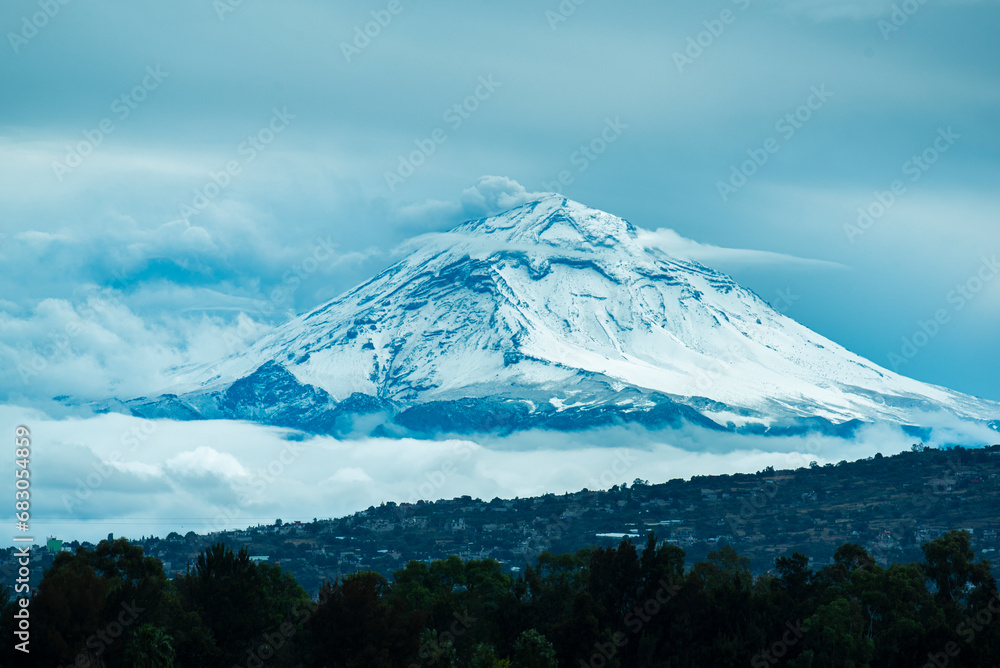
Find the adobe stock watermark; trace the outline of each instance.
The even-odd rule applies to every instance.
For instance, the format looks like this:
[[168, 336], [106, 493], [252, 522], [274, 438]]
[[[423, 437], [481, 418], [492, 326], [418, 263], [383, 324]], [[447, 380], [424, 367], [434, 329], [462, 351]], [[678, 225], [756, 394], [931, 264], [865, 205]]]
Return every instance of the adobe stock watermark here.
[[[705, 53], [723, 34], [728, 26], [735, 23], [739, 15], [732, 10], [727, 8], [721, 11], [717, 18], [704, 20], [702, 24], [705, 29], [687, 38], [686, 45], [683, 51], [674, 51], [672, 57], [679, 73], [683, 73], [685, 67], [691, 65]], [[732, 0], [742, 13], [751, 6], [753, 0]]]
[[695, 378], [695, 384], [698, 391], [706, 392], [719, 380], [728, 376], [728, 365], [746, 360], [746, 351], [737, 345], [732, 343], [721, 355], [712, 357], [705, 368], [700, 368]]
[[630, 639], [638, 636], [646, 625], [666, 606], [678, 595], [682, 588], [681, 584], [671, 584], [662, 579], [657, 582], [659, 587], [653, 596], [631, 610], [625, 616], [623, 621], [630, 634], [619, 631], [614, 633], [608, 642], [595, 642], [595, 650], [587, 661], [580, 659], [580, 667], [585, 668], [603, 668], [609, 665], [623, 647], [629, 643]]
[[[738, 345], [732, 344], [719, 356], [712, 358], [706, 366], [700, 367], [695, 378], [695, 384], [698, 391], [706, 392], [720, 380], [726, 378], [729, 372], [728, 365], [739, 364], [747, 359], [746, 351]], [[801, 297], [793, 293], [791, 287], [775, 291], [776, 299], [768, 305], [780, 314], [785, 314]]]
[[342, 41], [339, 46], [348, 64], [370, 46], [373, 40], [379, 37], [384, 29], [392, 23], [393, 19], [404, 11], [405, 7], [400, 0], [390, 0], [384, 9], [370, 11], [372, 20], [354, 28], [354, 37], [350, 42]]
[[[14, 645], [15, 649], [26, 654], [30, 654], [31, 626], [30, 606], [32, 599], [30, 595], [31, 561], [31, 552], [33, 545], [21, 545], [12, 553], [12, 561], [16, 557], [18, 566], [16, 573], [17, 577], [13, 589], [15, 594], [16, 606], [11, 602], [12, 607], [16, 607], [16, 613], [12, 614], [14, 628], [13, 634], [19, 642]], [[25, 541], [30, 540], [24, 536]]]
[[[724, 519], [729, 525], [734, 537], [739, 536], [741, 527], [754, 518], [774, 499], [783, 484], [780, 479], [768, 479], [748, 497], [743, 498], [738, 515], [728, 514]], [[822, 439], [816, 434], [811, 434], [806, 438], [803, 450], [806, 452], [789, 452], [786, 456], [787, 465], [793, 469], [803, 467], [810, 463], [811, 457], [817, 455], [822, 449]]]
[[243, 5], [244, 0], [213, 0], [213, 8], [221, 23], [226, 19], [226, 15], [234, 12]]
[[753, 493], [750, 498], [744, 498], [741, 506], [739, 515], [727, 514], [725, 520], [729, 525], [734, 537], [739, 536], [740, 528], [748, 521], [754, 518], [760, 510], [766, 507], [778, 492], [779, 486], [774, 480], [767, 480], [764, 485]]
[[894, 3], [891, 7], [891, 11], [888, 20], [881, 18], [877, 21], [877, 26], [882, 36], [884, 41], [888, 41], [893, 33], [897, 32], [903, 28], [908, 22], [910, 18], [917, 13], [920, 9], [929, 0], [904, 0], [900, 3]]
[[570, 164], [576, 168], [575, 173], [568, 169], [561, 170], [557, 175], [555, 180], [550, 182], [542, 181], [542, 187], [546, 192], [561, 193], [561, 189], [574, 183], [576, 176], [582, 174], [622, 136], [630, 126], [622, 121], [617, 115], [614, 119], [606, 116], [604, 126], [600, 133], [588, 142], [579, 146], [569, 157]]
[[453, 611], [452, 615], [455, 619], [446, 631], [442, 632], [422, 643], [418, 649], [418, 658], [429, 661], [426, 663], [411, 663], [409, 668], [419, 668], [423, 665], [434, 665], [444, 656], [448, 653], [448, 648], [453, 646], [455, 640], [465, 634], [479, 619], [470, 615], [467, 609], [463, 609], [462, 614]]
[[777, 663], [787, 654], [789, 649], [800, 641], [804, 635], [803, 623], [801, 620], [795, 623], [789, 622], [786, 623], [786, 629], [780, 640], [775, 641], [771, 646], [755, 655], [751, 660], [751, 666], [754, 668], [768, 668]]
[[21, 26], [18, 32], [9, 31], [7, 35], [10, 44], [15, 55], [18, 55], [21, 48], [38, 35], [41, 30], [45, 28], [54, 17], [59, 14], [63, 6], [67, 5], [72, 0], [39, 0], [37, 4], [40, 10], [30, 15], [24, 15], [21, 20]]
[[313, 617], [329, 602], [325, 589], [321, 589], [317, 601], [310, 600], [305, 603], [295, 603], [292, 608], [290, 617], [275, 627], [273, 631], [265, 632], [261, 635], [262, 642], [248, 649], [246, 662], [242, 664], [249, 668], [263, 668], [272, 657]]
[[[561, 514], [551, 514], [545, 526], [540, 533], [542, 537], [542, 542], [547, 550], [557, 540], [569, 535], [569, 531], [573, 524], [574, 518], [579, 518], [582, 512], [585, 510], [583, 506], [575, 502], [565, 508]], [[535, 554], [536, 558], [544, 549]]]
[[963, 282], [956, 285], [945, 297], [947, 303], [951, 308], [940, 308], [935, 311], [932, 317], [927, 320], [918, 320], [916, 329], [908, 336], [902, 336], [900, 350], [888, 353], [889, 364], [893, 370], [898, 372], [900, 367], [907, 364], [940, 333], [943, 326], [951, 322], [952, 315], [964, 309], [1000, 272], [1000, 264], [995, 254], [991, 257], [983, 257], [977, 270]]
[[782, 146], [782, 141], [786, 142], [792, 139], [813, 117], [815, 113], [824, 107], [834, 94], [826, 88], [825, 84], [810, 87], [810, 93], [803, 103], [777, 120], [773, 128], [780, 138], [770, 137], [763, 142], [761, 148], [750, 148], [745, 151], [749, 158], [738, 165], [732, 164], [729, 179], [717, 181], [716, 187], [723, 202], [727, 202], [730, 196], [738, 192], [769, 160], [771, 156], [779, 152]]
[[[399, 155], [396, 170], [384, 172], [384, 179], [390, 192], [394, 192], [396, 188], [415, 173], [449, 138], [449, 130], [438, 126], [427, 137], [414, 140], [415, 150], [405, 155]], [[451, 133], [455, 132], [480, 108], [481, 104], [490, 98], [498, 88], [502, 86], [502, 82], [495, 81], [492, 74], [478, 77], [478, 84], [470, 95], [448, 107], [442, 114], [442, 120], [447, 123]]]
[[155, 67], [147, 66], [145, 75], [140, 82], [130, 90], [116, 97], [110, 104], [110, 111], [113, 115], [104, 118], [97, 122], [93, 129], [87, 129], [82, 132], [84, 139], [73, 145], [67, 145], [64, 161], [53, 161], [52, 166], [55, 175], [60, 183], [69, 174], [76, 170], [117, 128], [115, 121], [124, 122], [138, 106], [148, 98], [149, 94], [157, 89], [171, 73], [162, 71], [161, 65]]
[[450, 457], [434, 470], [425, 472], [422, 481], [418, 487], [409, 489], [407, 503], [414, 504], [420, 500], [430, 500], [434, 498], [440, 498], [438, 492], [443, 488], [449, 479], [458, 472], [456, 461], [468, 461], [472, 454], [472, 448], [469, 443], [457, 442], [452, 445], [452, 453]]
[[119, 435], [119, 446], [108, 456], [107, 460], [92, 464], [93, 471], [77, 476], [75, 480], [77, 486], [72, 495], [66, 493], [62, 494], [62, 502], [68, 513], [73, 513], [76, 507], [84, 504], [93, 494], [98, 489], [119, 470], [118, 465], [122, 463], [124, 454], [133, 452], [155, 434], [158, 428], [157, 423], [151, 420], [143, 420]]
[[[946, 479], [958, 472], [970, 470], [949, 454], [947, 460], [948, 468], [936, 479], [924, 485], [919, 495], [909, 497], [911, 503], [908, 508], [893, 519], [880, 526], [891, 535], [902, 536], [916, 526], [935, 516], [934, 509], [942, 500], [949, 490]], [[875, 560], [887, 563], [892, 546], [877, 541], [871, 549], [871, 557]]]
[[194, 195], [190, 203], [181, 204], [179, 208], [179, 220], [189, 221], [190, 217], [197, 215], [206, 209], [210, 203], [231, 185], [233, 178], [241, 174], [243, 169], [252, 162], [282, 133], [286, 130], [296, 115], [288, 112], [287, 107], [281, 109], [273, 108], [271, 120], [256, 132], [250, 135], [235, 148], [242, 160], [229, 160], [219, 172], [210, 171], [208, 181], [202, 186], [194, 190]]
[[[843, 229], [848, 242], [853, 244], [879, 221], [908, 189], [906, 183], [901, 179], [895, 179], [885, 191], [874, 191], [872, 200], [867, 204], [857, 208], [858, 216], [855, 222], [844, 224]], [[904, 162], [901, 167], [902, 174], [909, 177], [909, 183], [916, 183], [961, 137], [949, 126], [945, 128], [938, 128], [936, 137], [927, 147]]]
[[[553, 542], [569, 534], [569, 530], [572, 525], [572, 519], [580, 517], [584, 507], [577, 503], [570, 504], [560, 515], [551, 515], [542, 532], [540, 539], [541, 544], [534, 553], [535, 558], [544, 551], [550, 548]], [[609, 465], [597, 475], [590, 478], [587, 488], [593, 490], [608, 489], [620, 482], [625, 482], [623, 478], [636, 462], [636, 457], [627, 449], [616, 454]], [[526, 562], [531, 562], [526, 552]]]
[[119, 305], [116, 299], [106, 299], [102, 297], [88, 299], [87, 305], [76, 310], [77, 317], [69, 319], [60, 327], [56, 327], [46, 335], [44, 345], [36, 349], [33, 354], [18, 362], [17, 370], [23, 383], [28, 384], [34, 378], [47, 371], [52, 360], [71, 349], [72, 341], [82, 333], [82, 325], [88, 322], [96, 322], [99, 315], [110, 316], [112, 307]]
[[798, 295], [794, 294], [791, 289], [791, 288], [787, 287], [784, 289], [778, 289], [775, 294], [777, 298], [771, 306], [779, 313], [784, 314], [798, 301], [802, 298]]
[[112, 620], [105, 628], [89, 636], [85, 642], [86, 649], [78, 654], [73, 664], [64, 668], [97, 665], [103, 665], [103, 661], [100, 657], [129, 627], [133, 625], [145, 609], [136, 605], [134, 600], [130, 603], [122, 603], [120, 611], [116, 619]]
[[235, 504], [228, 504], [220, 508], [221, 512], [217, 515], [208, 527], [208, 533], [222, 531], [231, 526], [232, 522], [240, 517], [245, 509], [252, 505], [269, 487], [277, 482], [284, 475], [286, 468], [292, 465], [301, 455], [305, 448], [293, 441], [288, 441], [279, 454], [264, 467], [256, 469], [250, 473], [249, 478], [240, 492]]
[[[251, 313], [270, 316], [286, 305], [291, 308], [295, 293], [304, 281], [319, 270], [321, 266], [332, 261], [336, 256], [336, 248], [331, 236], [315, 237], [311, 250], [282, 275], [281, 282], [270, 290], [264, 303]], [[234, 354], [246, 348], [249, 342], [256, 337], [258, 333], [255, 328], [256, 323], [248, 318], [237, 318], [235, 330], [225, 330], [221, 339], [226, 343], [229, 354]]]
[[598, 475], [590, 479], [590, 485], [595, 489], [609, 488], [616, 484], [635, 464], [637, 458], [628, 450], [626, 449], [616, 454], [611, 464]]
[[[967, 645], [972, 645], [978, 632], [979, 634], [998, 617], [1000, 617], [1000, 598], [995, 593], [983, 608], [979, 609], [974, 615], [969, 616], [957, 626], [956, 632]], [[962, 648], [956, 641], [950, 641], [945, 644], [943, 651], [927, 654], [928, 661], [920, 668], [946, 668], [961, 652]]]
[[546, 10], [544, 15], [552, 31], [556, 31], [560, 23], [565, 23], [576, 11], [578, 7], [582, 6], [588, 0], [562, 0], [555, 10]]
[[795, 451], [787, 453], [785, 457], [786, 465], [792, 469], [803, 468], [813, 463], [814, 459], [823, 448], [823, 443], [819, 435], [813, 433], [806, 437], [802, 452]]

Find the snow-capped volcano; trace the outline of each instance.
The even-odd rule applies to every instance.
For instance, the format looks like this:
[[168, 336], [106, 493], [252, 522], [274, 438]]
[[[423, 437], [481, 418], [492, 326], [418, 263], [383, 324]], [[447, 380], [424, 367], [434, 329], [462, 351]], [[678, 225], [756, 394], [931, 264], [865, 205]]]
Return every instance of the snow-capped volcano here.
[[365, 283], [279, 327], [243, 353], [183, 373], [169, 395], [114, 405], [140, 415], [185, 418], [240, 418], [335, 433], [350, 416], [375, 413], [384, 419], [381, 430], [468, 431], [538, 427], [571, 428], [629, 420], [659, 427], [685, 419], [719, 429], [759, 431], [808, 425], [847, 430], [860, 422], [916, 423], [919, 411], [944, 410], [963, 418], [986, 421], [1000, 417], [1000, 405], [903, 377], [854, 354], [783, 315], [729, 277], [693, 261], [676, 258], [642, 244], [634, 227], [624, 220], [555, 195], [429, 238], [422, 247]]

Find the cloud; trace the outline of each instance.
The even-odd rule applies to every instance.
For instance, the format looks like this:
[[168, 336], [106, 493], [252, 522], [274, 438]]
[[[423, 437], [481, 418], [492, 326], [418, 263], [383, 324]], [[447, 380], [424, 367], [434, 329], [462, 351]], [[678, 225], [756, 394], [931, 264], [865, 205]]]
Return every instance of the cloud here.
[[[174, 384], [173, 369], [190, 364], [207, 362], [238, 352], [272, 328], [267, 322], [240, 311], [233, 317], [221, 318], [216, 311], [181, 313], [182, 305], [199, 304], [225, 307], [226, 297], [201, 290], [175, 289], [161, 299], [176, 301], [176, 312], [166, 310], [155, 316], [141, 317], [112, 290], [94, 291], [75, 303], [66, 299], [45, 299], [26, 313], [0, 312], [0, 401], [15, 399], [34, 405], [44, 405], [53, 397], [67, 395], [78, 401], [100, 400], [112, 397], [130, 398], [152, 394]], [[236, 301], [236, 306], [248, 310], [249, 303]]]
[[429, 199], [419, 202], [402, 205], [398, 210], [397, 218], [403, 222], [411, 224], [420, 223], [430, 227], [439, 227], [443, 220], [449, 224], [461, 216], [464, 208], [458, 202], [446, 201], [434, 199]]
[[[66, 227], [51, 231], [28, 229], [6, 240], [0, 254], [12, 260], [10, 279], [19, 273], [47, 276], [42, 267], [59, 263], [73, 282], [49, 286], [49, 294], [36, 301], [19, 289], [9, 293], [16, 301], [4, 300], [0, 306], [0, 400], [19, 400], [43, 406], [54, 397], [67, 395], [81, 401], [144, 396], [171, 386], [173, 369], [207, 363], [241, 350], [281, 322], [338, 294], [320, 291], [325, 276], [362, 267], [384, 254], [378, 247], [341, 252], [329, 236], [294, 237], [294, 247], [277, 242], [269, 231], [244, 232], [244, 220], [190, 222], [182, 219], [146, 227], [130, 216], [111, 211], [99, 231]], [[511, 178], [484, 176], [452, 202], [434, 200], [403, 206], [396, 216], [405, 220], [434, 219], [434, 225], [451, 224], [521, 204], [535, 196]]]
[[329, 478], [328, 482], [336, 484], [367, 483], [375, 482], [362, 468], [354, 467], [347, 468], [338, 469], [334, 475]]
[[396, 212], [397, 219], [406, 224], [421, 229], [447, 229], [467, 220], [489, 217], [551, 194], [543, 192], [531, 192], [514, 179], [501, 176], [485, 175], [478, 178], [474, 185], [463, 189], [457, 201], [429, 199], [400, 206]]
[[672, 229], [658, 228], [654, 230], [639, 229], [638, 234], [639, 241], [644, 247], [658, 249], [677, 258], [694, 260], [709, 266], [791, 265], [817, 268], [842, 269], [846, 266], [837, 262], [799, 257], [778, 252], [748, 249], [726, 248], [702, 243], [683, 237]]
[[220, 452], [207, 446], [200, 446], [194, 450], [182, 452], [176, 455], [165, 462], [165, 467], [173, 472], [188, 476], [216, 475], [222, 478], [248, 477], [248, 473], [232, 454]]
[[463, 191], [461, 197], [461, 203], [464, 212], [471, 217], [487, 217], [516, 207], [531, 201], [544, 197], [547, 193], [535, 192], [528, 192], [524, 186], [512, 179], [500, 176], [481, 176], [475, 185]]
[[[38, 534], [95, 541], [110, 532], [132, 536], [246, 527], [265, 521], [344, 516], [384, 501], [411, 502], [468, 495], [485, 499], [521, 497], [583, 489], [602, 489], [639, 478], [656, 482], [701, 475], [800, 467], [869, 457], [879, 452], [886, 456], [909, 449], [914, 440], [893, 426], [865, 426], [854, 440], [817, 436], [771, 438], [707, 432], [696, 427], [661, 431], [621, 427], [570, 433], [531, 431], [514, 435], [435, 440], [364, 438], [340, 440], [326, 436], [304, 437], [289, 430], [235, 421], [180, 422], [142, 419], [116, 414], [57, 419], [35, 409], [0, 404], [0, 432], [13, 433], [15, 425], [26, 424], [32, 431], [33, 500]], [[941, 415], [940, 432], [927, 445], [957, 444], [984, 445], [998, 441], [997, 432]], [[14, 495], [12, 478], [0, 481], [0, 494]]]

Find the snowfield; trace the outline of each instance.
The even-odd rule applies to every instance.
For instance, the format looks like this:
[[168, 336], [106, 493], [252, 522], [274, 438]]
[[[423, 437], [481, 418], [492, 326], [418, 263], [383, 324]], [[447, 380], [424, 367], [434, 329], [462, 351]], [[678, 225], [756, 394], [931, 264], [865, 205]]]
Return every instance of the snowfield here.
[[176, 385], [159, 398], [109, 402], [105, 408], [151, 417], [237, 418], [331, 433], [346, 429], [358, 415], [381, 414], [387, 431], [490, 431], [540, 427], [569, 429], [634, 420], [656, 426], [698, 421], [718, 429], [763, 432], [780, 425], [847, 427], [857, 422], [919, 425], [920, 414], [938, 411], [981, 422], [1000, 419], [1000, 405], [907, 378], [872, 363], [781, 314], [730, 277], [700, 264], [642, 246], [635, 228], [625, 220], [554, 195], [487, 219], [466, 222], [447, 233], [430, 236], [422, 247], [362, 285], [274, 330], [245, 352], [180, 374]]

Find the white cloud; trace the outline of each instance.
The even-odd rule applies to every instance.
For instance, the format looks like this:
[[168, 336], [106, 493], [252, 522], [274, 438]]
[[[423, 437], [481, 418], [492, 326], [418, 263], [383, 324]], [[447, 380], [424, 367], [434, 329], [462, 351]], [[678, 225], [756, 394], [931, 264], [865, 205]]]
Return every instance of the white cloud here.
[[463, 191], [461, 197], [461, 201], [464, 212], [471, 217], [487, 217], [516, 207], [531, 201], [544, 197], [547, 193], [531, 192], [515, 180], [500, 176], [481, 176], [475, 185]]
[[[12, 314], [0, 311], [0, 400], [15, 397], [35, 404], [64, 394], [83, 401], [107, 399], [115, 396], [126, 399], [155, 393], [174, 384], [171, 370], [185, 365], [212, 361], [243, 349], [271, 327], [267, 323], [241, 312], [234, 318], [221, 319], [211, 308], [226, 305], [226, 298], [199, 290], [181, 289], [175, 295], [176, 313], [166, 308], [156, 317], [140, 317], [112, 291], [93, 292], [77, 303], [64, 299], [45, 299], [27, 313]], [[200, 303], [210, 308], [209, 312], [180, 313], [182, 306]], [[234, 306], [252, 311], [247, 303], [236, 300]]]
[[777, 265], [795, 265], [822, 268], [844, 268], [844, 265], [834, 262], [800, 257], [776, 252], [748, 249], [726, 248], [702, 243], [683, 237], [672, 229], [660, 228], [653, 231], [638, 229], [639, 240], [645, 247], [658, 249], [677, 258], [694, 260], [713, 267], [720, 266]]
[[[892, 427], [867, 427], [853, 440], [819, 437], [769, 438], [707, 432], [695, 428], [650, 432], [640, 428], [615, 428], [565, 434], [537, 430], [512, 436], [441, 440], [360, 438], [355, 441], [313, 436], [299, 441], [287, 430], [232, 421], [174, 422], [111, 414], [82, 418], [54, 419], [35, 409], [0, 405], [0, 431], [10, 433], [21, 423], [32, 428], [33, 501], [37, 510], [37, 533], [95, 541], [110, 532], [132, 536], [243, 527], [280, 518], [285, 520], [343, 516], [384, 501], [411, 502], [421, 499], [453, 498], [464, 494], [487, 499], [602, 488], [639, 478], [657, 482], [696, 475], [757, 471], [769, 466], [781, 469], [863, 458], [879, 452], [886, 456], [908, 449], [914, 440]], [[998, 440], [993, 431], [942, 417], [940, 437], [930, 445], [953, 442], [987, 444]], [[0, 494], [13, 495], [12, 478], [0, 482]]]
[[457, 201], [429, 199], [400, 206], [395, 215], [402, 223], [421, 229], [446, 229], [466, 220], [489, 217], [551, 194], [542, 192], [531, 192], [514, 179], [501, 176], [484, 175], [480, 177], [475, 184], [463, 190]]
[[462, 208], [459, 203], [434, 199], [429, 199], [421, 202], [407, 204], [400, 207], [397, 215], [400, 220], [406, 223], [428, 223], [432, 225], [440, 225], [441, 220], [449, 221], [461, 216]]
[[220, 452], [207, 446], [200, 446], [194, 450], [182, 452], [176, 455], [165, 462], [165, 467], [173, 472], [189, 476], [199, 476], [209, 474], [227, 478], [247, 477], [248, 473], [232, 454]]
[[349, 467], [338, 469], [334, 475], [329, 478], [328, 481], [335, 484], [368, 483], [373, 482], [373, 479], [366, 473], [364, 469], [356, 467]]

